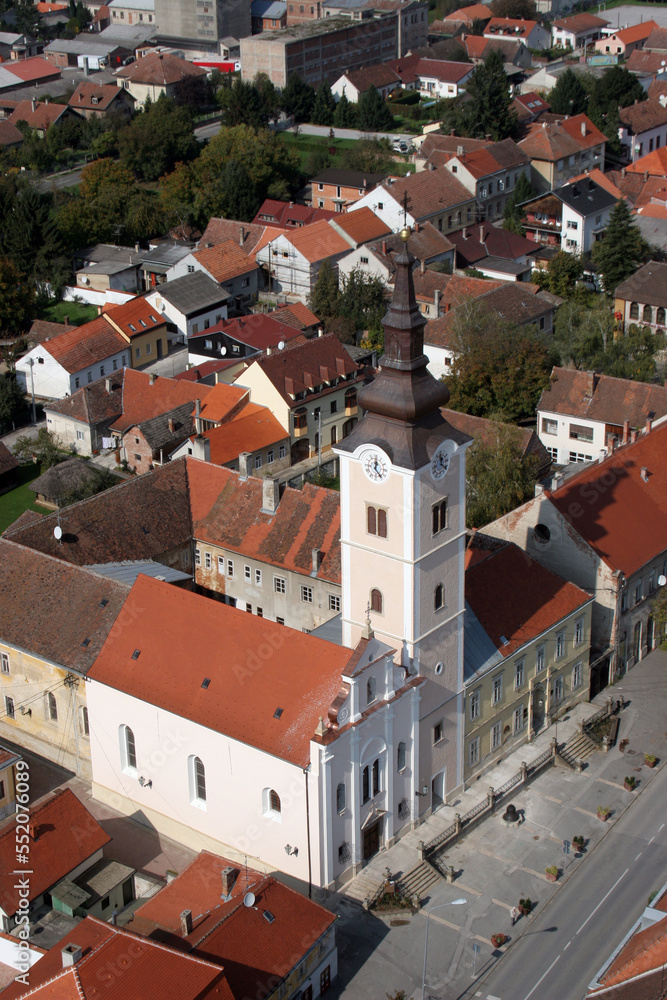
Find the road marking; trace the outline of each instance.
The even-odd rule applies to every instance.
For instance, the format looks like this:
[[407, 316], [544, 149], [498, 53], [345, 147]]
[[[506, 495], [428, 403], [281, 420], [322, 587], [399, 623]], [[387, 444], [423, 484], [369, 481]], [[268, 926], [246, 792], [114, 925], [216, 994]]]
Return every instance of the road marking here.
[[570, 945], [571, 944], [571, 940], [565, 945], [563, 950], [567, 950], [567, 949]]
[[601, 906], [628, 872], [630, 868], [626, 868], [624, 872], [617, 880], [611, 888], [602, 899], [580, 927], [576, 933], [578, 935]]
[[656, 836], [653, 836], [648, 843], [649, 846], [654, 841], [655, 837]]
[[639, 852], [637, 856], [635, 858], [635, 863], [641, 856], [642, 852]]
[[524, 999], [525, 1000], [529, 1000], [529, 999], [541, 983], [551, 971], [561, 956], [559, 955], [534, 986]]
[[659, 828], [658, 832], [662, 831], [665, 825], [663, 822]]

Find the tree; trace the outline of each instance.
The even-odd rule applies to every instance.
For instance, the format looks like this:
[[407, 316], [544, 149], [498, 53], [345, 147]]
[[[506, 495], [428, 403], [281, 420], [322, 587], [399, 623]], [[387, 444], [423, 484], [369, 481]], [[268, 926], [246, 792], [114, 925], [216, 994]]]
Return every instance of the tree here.
[[315, 100], [315, 93], [312, 87], [303, 81], [297, 73], [291, 73], [286, 86], [282, 92], [281, 99], [282, 109], [287, 116], [293, 116], [296, 122], [302, 123], [310, 121]]
[[344, 90], [336, 106], [333, 123], [336, 128], [355, 128], [357, 124], [357, 106], [349, 101]]
[[493, 13], [494, 17], [503, 18], [533, 20], [536, 15], [536, 6], [533, 0], [493, 0], [490, 6]]
[[390, 130], [394, 125], [394, 119], [387, 105], [375, 87], [371, 87], [359, 96], [357, 111], [358, 129], [369, 132], [377, 132]]
[[488, 134], [495, 142], [512, 136], [516, 133], [517, 121], [516, 114], [511, 106], [512, 100], [508, 79], [504, 67], [502, 55], [497, 50], [493, 50], [486, 59], [475, 68], [466, 86], [467, 99], [460, 111], [462, 134], [472, 137], [483, 137]]
[[155, 180], [174, 168], [176, 162], [185, 162], [193, 159], [200, 153], [200, 147], [193, 134], [191, 113], [186, 107], [177, 105], [170, 99], [162, 96], [136, 117], [131, 124], [122, 130], [119, 136], [120, 163], [140, 180]]
[[15, 29], [18, 33], [30, 35], [34, 37], [41, 37], [44, 33], [44, 24], [41, 16], [36, 6], [31, 0], [14, 0], [13, 8], [15, 15]]
[[334, 122], [334, 115], [336, 108], [336, 103], [332, 93], [330, 85], [325, 80], [318, 85], [311, 115], [311, 123], [322, 126], [331, 126]]
[[468, 528], [479, 528], [515, 509], [534, 495], [534, 488], [539, 474], [540, 458], [534, 454], [524, 455], [519, 429], [507, 425], [495, 424], [489, 437], [476, 438], [468, 453], [466, 468], [466, 520]]
[[353, 336], [362, 331], [367, 331], [366, 343], [370, 346], [381, 348], [384, 343], [384, 331], [382, 325], [382, 319], [386, 311], [386, 294], [384, 285], [380, 278], [366, 274], [359, 269], [355, 269], [347, 277], [343, 276], [340, 281], [342, 287], [338, 302], [338, 317], [350, 321], [350, 326]]
[[320, 267], [317, 279], [309, 299], [309, 306], [316, 315], [326, 322], [338, 316], [340, 293], [337, 272], [329, 260], [325, 259]]
[[253, 84], [237, 78], [231, 88], [225, 88], [220, 91], [218, 99], [223, 112], [224, 124], [232, 127], [243, 124], [248, 125], [256, 129], [268, 126], [269, 118], [269, 112], [260, 94]]
[[18, 270], [33, 278], [48, 280], [59, 272], [64, 250], [61, 237], [51, 215], [51, 196], [40, 192], [27, 183], [18, 189], [11, 208], [3, 218], [2, 232], [0, 238], [3, 253], [12, 259]]
[[81, 197], [87, 201], [93, 201], [100, 197], [110, 187], [120, 190], [124, 197], [128, 195], [135, 183], [131, 171], [117, 162], [109, 158], [103, 158], [86, 165], [82, 168], [79, 190]]
[[27, 409], [27, 403], [22, 389], [13, 375], [0, 376], [0, 427], [6, 428], [11, 426]]
[[568, 68], [558, 78], [556, 85], [549, 93], [549, 104], [553, 113], [571, 116], [586, 113], [589, 97], [578, 76], [573, 70]]
[[175, 104], [187, 107], [193, 112], [211, 105], [213, 97], [210, 81], [206, 75], [187, 75], [177, 82], [173, 91], [173, 99]]
[[580, 254], [563, 251], [559, 251], [549, 263], [547, 268], [539, 271], [538, 281], [541, 287], [556, 295], [564, 297], [570, 297], [583, 275], [583, 263]]
[[17, 267], [14, 262], [6, 257], [1, 257], [0, 262], [0, 335], [13, 337], [26, 330], [34, 314], [35, 287]]
[[453, 332], [456, 354], [453, 373], [444, 379], [450, 391], [450, 408], [475, 415], [511, 422], [534, 416], [536, 406], [542, 391], [547, 386], [554, 358], [549, 349], [532, 330], [513, 325], [474, 300], [457, 307], [453, 323]]
[[267, 74], [261, 72], [256, 74], [253, 84], [262, 102], [267, 119], [277, 121], [280, 115], [280, 98], [277, 90]]
[[636, 271], [640, 265], [650, 259], [650, 249], [634, 222], [632, 214], [625, 200], [620, 199], [612, 211], [607, 226], [604, 238], [594, 244], [592, 252], [593, 259], [601, 276], [604, 291], [610, 297], [617, 286]]
[[86, 463], [89, 473], [85, 481], [60, 495], [58, 502], [58, 507], [65, 507], [96, 495], [118, 484], [120, 480], [117, 475], [106, 469], [101, 469]]
[[341, 165], [346, 169], [367, 173], [387, 173], [392, 169], [393, 155], [389, 141], [385, 138], [380, 139], [372, 138], [370, 139], [362, 139], [355, 143], [353, 147], [344, 149], [341, 156]]
[[651, 613], [653, 617], [656, 640], [660, 649], [667, 650], [667, 587], [663, 586], [658, 592], [656, 596], [651, 603]]
[[607, 150], [619, 156], [621, 149], [618, 130], [620, 124], [619, 109], [630, 106], [636, 101], [644, 101], [647, 95], [637, 77], [626, 69], [617, 65], [609, 69], [592, 83], [587, 112], [593, 123], [608, 137]]
[[13, 449], [13, 454], [22, 463], [29, 462], [35, 456], [43, 471], [64, 460], [67, 456], [62, 450], [62, 442], [56, 435], [49, 431], [45, 427], [41, 427], [35, 437], [24, 435], [18, 436]]
[[526, 216], [525, 210], [521, 206], [535, 196], [536, 192], [526, 174], [521, 174], [512, 193], [506, 202], [503, 219], [503, 228], [513, 231], [525, 237], [524, 223]]

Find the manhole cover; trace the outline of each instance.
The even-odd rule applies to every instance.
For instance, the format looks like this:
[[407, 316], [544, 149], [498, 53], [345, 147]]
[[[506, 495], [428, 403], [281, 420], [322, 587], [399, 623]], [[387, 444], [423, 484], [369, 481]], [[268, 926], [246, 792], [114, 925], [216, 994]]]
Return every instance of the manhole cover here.
[[538, 835], [534, 835], [533, 838], [535, 840], [539, 840], [539, 836]]
[[401, 919], [394, 919], [390, 920], [390, 927], [407, 926], [410, 922], [409, 920]]

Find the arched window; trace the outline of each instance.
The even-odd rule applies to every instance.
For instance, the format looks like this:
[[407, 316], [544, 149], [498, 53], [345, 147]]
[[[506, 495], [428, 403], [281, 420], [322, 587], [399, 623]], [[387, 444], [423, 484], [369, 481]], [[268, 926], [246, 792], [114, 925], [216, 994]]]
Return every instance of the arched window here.
[[337, 785], [336, 796], [336, 807], [338, 813], [342, 813], [346, 807], [346, 789], [345, 784], [342, 782]]
[[262, 811], [264, 816], [277, 822], [281, 822], [281, 800], [279, 794], [273, 789], [267, 787], [263, 789], [262, 798]]
[[444, 586], [440, 583], [435, 587], [434, 598], [434, 607], [436, 611], [444, 606]]
[[367, 682], [366, 697], [367, 695], [367, 704], [370, 704], [375, 701], [376, 697], [376, 682], [374, 677], [370, 677]]
[[119, 736], [121, 755], [121, 762], [123, 771], [128, 772], [136, 771], [137, 765], [136, 745], [133, 730], [128, 726], [122, 724], [119, 728]]
[[665, 317], [666, 315], [664, 307], [658, 307], [656, 314], [656, 323], [660, 325], [665, 325]]
[[406, 744], [403, 742], [399, 742], [397, 749], [397, 770], [401, 772], [405, 769], [406, 765]]
[[205, 768], [201, 759], [196, 756], [191, 756], [188, 761], [189, 765], [190, 798], [191, 804], [202, 806], [207, 802]]
[[58, 717], [57, 704], [55, 696], [53, 692], [48, 692], [46, 698], [46, 714], [48, 719], [52, 721], [57, 721]]
[[367, 532], [374, 535], [377, 534], [377, 524], [376, 509], [372, 506], [367, 506]]
[[387, 538], [387, 510], [379, 508], [377, 512], [377, 533], [379, 537]]
[[371, 610], [378, 613], [383, 613], [383, 597], [381, 592], [377, 589], [373, 589], [371, 592]]
[[281, 813], [281, 802], [280, 797], [276, 791], [272, 789], [269, 795], [269, 802], [271, 811], [277, 813]]
[[653, 318], [652, 309], [651, 305], [645, 305], [643, 309], [642, 318], [643, 322], [647, 323], [651, 323]]
[[362, 770], [362, 804], [368, 802], [370, 798], [376, 796], [380, 791], [380, 763], [379, 759], [375, 759], [372, 764], [364, 766]]
[[639, 306], [637, 302], [632, 302], [630, 308], [630, 319], [639, 319]]

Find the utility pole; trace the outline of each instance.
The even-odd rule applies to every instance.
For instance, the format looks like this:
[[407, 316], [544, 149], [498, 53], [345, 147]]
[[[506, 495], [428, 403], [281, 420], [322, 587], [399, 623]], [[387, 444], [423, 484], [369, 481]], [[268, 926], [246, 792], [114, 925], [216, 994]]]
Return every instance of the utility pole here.
[[36, 409], [35, 402], [34, 379], [34, 359], [30, 357], [29, 361], [31, 370], [31, 387], [32, 409], [32, 423], [36, 425]]

